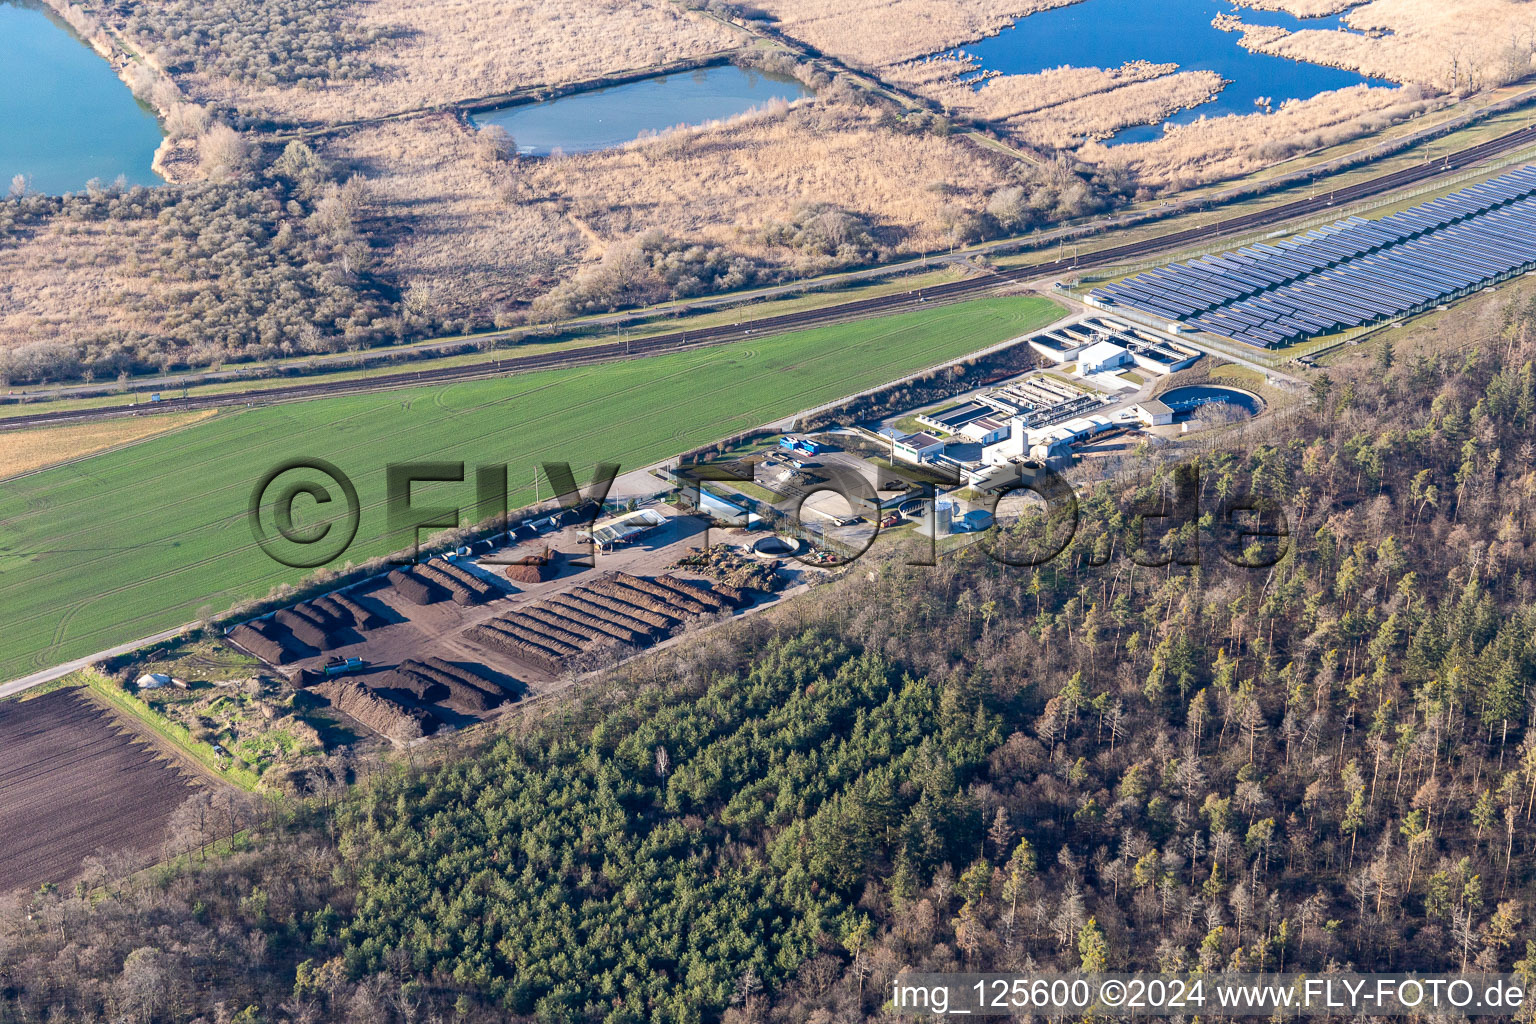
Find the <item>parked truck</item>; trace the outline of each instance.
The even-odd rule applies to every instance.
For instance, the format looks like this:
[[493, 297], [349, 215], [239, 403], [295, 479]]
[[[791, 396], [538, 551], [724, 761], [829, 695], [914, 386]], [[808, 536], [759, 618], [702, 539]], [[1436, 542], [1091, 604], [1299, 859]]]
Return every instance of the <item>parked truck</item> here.
[[335, 677], [360, 671], [368, 665], [363, 659], [356, 657], [342, 658], [338, 656], [329, 660], [323, 669], [323, 674], [327, 677]]

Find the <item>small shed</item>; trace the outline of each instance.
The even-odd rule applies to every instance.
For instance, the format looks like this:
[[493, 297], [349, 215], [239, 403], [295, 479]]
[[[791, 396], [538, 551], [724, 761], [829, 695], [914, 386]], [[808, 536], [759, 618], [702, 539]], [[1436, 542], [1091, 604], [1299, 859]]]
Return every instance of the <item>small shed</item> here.
[[1143, 423], [1149, 426], [1166, 425], [1172, 423], [1174, 418], [1174, 410], [1165, 403], [1157, 399], [1149, 399], [1133, 407], [1133, 411]]

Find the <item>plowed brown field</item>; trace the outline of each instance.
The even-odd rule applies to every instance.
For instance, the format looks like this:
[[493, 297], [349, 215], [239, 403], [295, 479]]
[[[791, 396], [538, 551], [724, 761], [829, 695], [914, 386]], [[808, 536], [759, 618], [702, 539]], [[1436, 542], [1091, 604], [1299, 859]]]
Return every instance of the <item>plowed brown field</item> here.
[[173, 810], [194, 791], [191, 779], [77, 689], [62, 689], [28, 701], [0, 703], [0, 892], [35, 887], [46, 882], [66, 882], [77, 872], [83, 858], [99, 851], [139, 854], [148, 859], [159, 851]]

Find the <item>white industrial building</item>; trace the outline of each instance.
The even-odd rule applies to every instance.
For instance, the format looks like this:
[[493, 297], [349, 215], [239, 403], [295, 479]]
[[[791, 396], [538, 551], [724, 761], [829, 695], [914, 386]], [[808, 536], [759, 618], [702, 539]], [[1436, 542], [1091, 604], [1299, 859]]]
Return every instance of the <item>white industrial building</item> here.
[[1028, 341], [1029, 347], [1057, 364], [1066, 362], [1075, 357], [1094, 342], [1092, 338], [1084, 338], [1073, 332], [1054, 332], [1048, 331], [1032, 337]]
[[1100, 341], [1082, 351], [1078, 358], [1077, 371], [1080, 375], [1086, 376], [1116, 369], [1133, 364], [1133, 360], [1129, 351], [1125, 348], [1108, 341]]
[[921, 432], [914, 434], [899, 435], [892, 438], [892, 449], [894, 457], [918, 464], [933, 461], [943, 454], [946, 447], [946, 442], [931, 434]]
[[[1093, 316], [1057, 329], [1041, 332], [1028, 340], [1029, 347], [1059, 365], [1076, 359], [1079, 373], [1086, 376], [1132, 364], [1154, 374], [1165, 375], [1190, 366], [1201, 358], [1200, 352], [1142, 328], [1132, 326], [1107, 316]], [[1113, 351], [1114, 347], [1125, 350], [1127, 357], [1123, 360]]]
[[1116, 428], [1117, 424], [1107, 415], [1097, 414], [1090, 416], [1073, 419], [1061, 424], [1016, 432], [1011, 436], [982, 450], [982, 461], [989, 466], [1001, 466], [1016, 460], [1027, 458], [1050, 465], [1057, 465], [1070, 460], [1072, 446], [1105, 432]]
[[967, 438], [985, 445], [993, 443], [1008, 436], [1011, 428], [1008, 422], [989, 416], [983, 416], [969, 422], [961, 428], [960, 433]]
[[1132, 410], [1142, 423], [1148, 426], [1155, 426], [1171, 424], [1174, 419], [1174, 410], [1160, 400], [1150, 399], [1135, 406]]

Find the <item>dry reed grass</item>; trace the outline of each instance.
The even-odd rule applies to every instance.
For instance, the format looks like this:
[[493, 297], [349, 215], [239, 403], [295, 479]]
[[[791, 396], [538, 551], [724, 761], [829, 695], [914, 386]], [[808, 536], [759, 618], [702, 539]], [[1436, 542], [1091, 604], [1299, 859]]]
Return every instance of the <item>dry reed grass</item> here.
[[145, 330], [152, 326], [149, 316], [133, 310], [158, 287], [152, 279], [156, 261], [154, 221], [76, 222], [58, 218], [34, 232], [0, 246], [0, 347], [13, 348], [33, 342], [72, 342], [110, 330]]
[[875, 68], [912, 60], [998, 33], [1022, 16], [1072, 3], [1078, 0], [757, 0], [751, 5], [772, 15], [784, 33], [830, 55], [858, 65]]
[[1242, 42], [1252, 49], [1288, 58], [1352, 69], [1373, 77], [1427, 86], [1439, 91], [1465, 93], [1503, 84], [1532, 73], [1536, 48], [1536, 8], [1518, 0], [1373, 0], [1346, 15], [1353, 32], [1311, 30], [1288, 32], [1249, 27]]
[[334, 82], [322, 88], [249, 86], [202, 73], [177, 77], [194, 99], [254, 114], [323, 124], [384, 115], [535, 86], [563, 84], [705, 55], [740, 46], [745, 37], [716, 21], [687, 12], [666, 0], [529, 0], [365, 0], [355, 8], [362, 25], [405, 29], [404, 36], [378, 44], [368, 55], [387, 69], [383, 76], [367, 80]]
[[1415, 92], [1405, 98], [1402, 90], [1361, 86], [1321, 94], [1309, 100], [1284, 104], [1273, 113], [1204, 118], [1186, 125], [1170, 126], [1162, 139], [1144, 143], [1131, 143], [1110, 148], [1094, 142], [1083, 147], [1079, 156], [1094, 163], [1125, 166], [1145, 186], [1170, 190], [1251, 173], [1298, 153], [1327, 146], [1377, 130], [1426, 107]]
[[981, 208], [988, 194], [1006, 183], [992, 156], [956, 138], [902, 134], [881, 126], [876, 112], [812, 103], [768, 108], [714, 125], [678, 129], [613, 150], [507, 164], [487, 161], [471, 130], [447, 115], [367, 126], [326, 143], [324, 156], [367, 181], [369, 233], [390, 240], [379, 269], [439, 317], [489, 320], [504, 316], [600, 259], [609, 246], [653, 231], [680, 240], [711, 242], [770, 266], [794, 266], [801, 255], [764, 241], [760, 229], [809, 203], [832, 204], [865, 218], [893, 251], [934, 251], [947, 245], [956, 210]]
[[526, 175], [532, 194], [568, 196], [576, 212], [606, 239], [617, 240], [655, 229], [674, 237], [707, 239], [770, 262], [783, 261], [787, 254], [765, 249], [753, 238], [766, 223], [787, 218], [795, 208], [810, 203], [832, 204], [868, 219], [884, 242], [901, 251], [935, 250], [948, 244], [949, 219], [957, 206], [979, 207], [983, 197], [1004, 184], [1003, 172], [983, 151], [956, 138], [898, 133], [882, 127], [875, 112], [816, 103], [796, 105], [777, 117], [771, 113], [738, 119], [719, 128], [683, 129], [620, 149], [540, 161]]
[[1288, 13], [1300, 18], [1323, 17], [1340, 13], [1357, 4], [1360, 0], [1233, 0], [1237, 5], [1257, 10], [1276, 11]]
[[991, 75], [978, 90], [961, 79], [979, 71], [980, 63], [962, 54], [934, 57], [893, 66], [883, 74], [887, 80], [940, 101], [952, 112], [971, 118], [1002, 120], [1041, 111], [1056, 105], [1106, 93], [1134, 83], [1152, 80], [1177, 72], [1177, 64], [1155, 64], [1141, 60], [1110, 69], [1065, 66], [1027, 75]]
[[1034, 146], [1051, 149], [1074, 149], [1090, 141], [1106, 139], [1124, 127], [1156, 123], [1176, 112], [1203, 103], [1219, 93], [1224, 84], [1219, 75], [1209, 71], [1177, 72], [1178, 65], [1134, 62], [1113, 69], [1061, 67], [1030, 75], [988, 75], [979, 89], [966, 80], [980, 70], [980, 63], [962, 51], [893, 66], [884, 75], [893, 82], [940, 101], [954, 114], [1003, 123], [1014, 136]]
[[881, 126], [874, 111], [814, 103], [766, 108], [716, 125], [678, 129], [613, 150], [505, 164], [487, 162], [470, 129], [447, 115], [369, 126], [327, 143], [323, 155], [368, 181], [370, 233], [391, 240], [378, 268], [408, 291], [407, 305], [422, 301], [439, 317], [495, 319], [596, 263], [610, 246], [654, 231], [675, 239], [711, 242], [770, 266], [795, 266], [802, 255], [763, 240], [761, 229], [806, 204], [833, 204], [867, 219], [892, 251], [933, 251], [946, 246], [957, 209], [975, 210], [1006, 181], [994, 158], [957, 138], [902, 134]]
[[0, 480], [151, 437], [214, 416], [216, 409], [201, 412], [176, 414], [9, 432], [0, 446]]
[[1008, 126], [1013, 133], [1034, 146], [1054, 148], [1076, 148], [1089, 141], [1106, 139], [1127, 126], [1157, 123], [1177, 112], [1204, 103], [1221, 91], [1225, 83], [1218, 74], [1208, 71], [1178, 73], [1132, 84], [1050, 107], [1009, 121]]
[[[993, 121], [1023, 141], [1040, 148], [1074, 149], [1089, 162], [1124, 165], [1150, 187], [1165, 189], [1248, 173], [1291, 155], [1365, 135], [1421, 107], [1423, 92], [1465, 92], [1529, 75], [1536, 50], [1536, 9], [1517, 0], [1469, 0], [1453, 5], [1434, 0], [1372, 0], [1347, 15], [1354, 32], [1285, 29], [1244, 24], [1240, 15], [1219, 15], [1217, 26], [1242, 33], [1241, 46], [1284, 57], [1349, 68], [1385, 79], [1411, 83], [1417, 88], [1406, 93], [1361, 87], [1327, 93], [1270, 115], [1257, 114], [1205, 120], [1169, 133], [1161, 140], [1111, 150], [1096, 143], [1128, 125], [1150, 124], [1207, 100], [1220, 88], [1214, 74], [1174, 73], [1175, 65], [1129, 64], [1118, 69], [1058, 68], [1028, 76], [989, 73], [964, 50], [893, 64], [882, 73], [894, 83], [936, 100], [957, 115]], [[1241, 0], [1245, 5], [1308, 17], [1337, 13], [1350, 7], [1346, 0]], [[782, 0], [788, 8], [811, 7], [811, 0]]]
[[549, 290], [590, 253], [588, 241], [566, 215], [567, 200], [557, 195], [539, 195], [518, 184], [529, 166], [487, 161], [470, 130], [448, 114], [373, 125], [333, 140], [323, 148], [324, 156], [368, 181], [370, 232], [391, 241], [379, 269], [405, 287], [418, 289], [417, 297], [445, 315], [493, 318], [497, 312]]
[[[884, 252], [936, 251], [948, 245], [955, 222], [983, 207], [991, 193], [1007, 185], [1003, 159], [953, 136], [906, 133], [884, 125], [879, 111], [815, 101], [792, 106], [777, 104], [724, 123], [675, 130], [607, 152], [509, 163], [493, 159], [472, 130], [447, 113], [386, 122], [349, 130], [315, 143], [328, 162], [366, 182], [359, 228], [385, 245], [375, 250], [376, 273], [398, 285], [405, 294], [403, 313], [441, 322], [512, 320], [530, 302], [600, 260], [611, 246], [655, 231], [676, 240], [710, 242], [769, 267], [807, 268], [818, 259], [761, 230], [811, 204], [832, 204], [864, 219]], [[153, 221], [80, 221], [57, 218], [0, 246], [0, 341], [8, 348], [34, 343], [82, 343], [115, 332], [157, 334], [168, 294]], [[215, 282], [175, 281], [186, 303]]]

